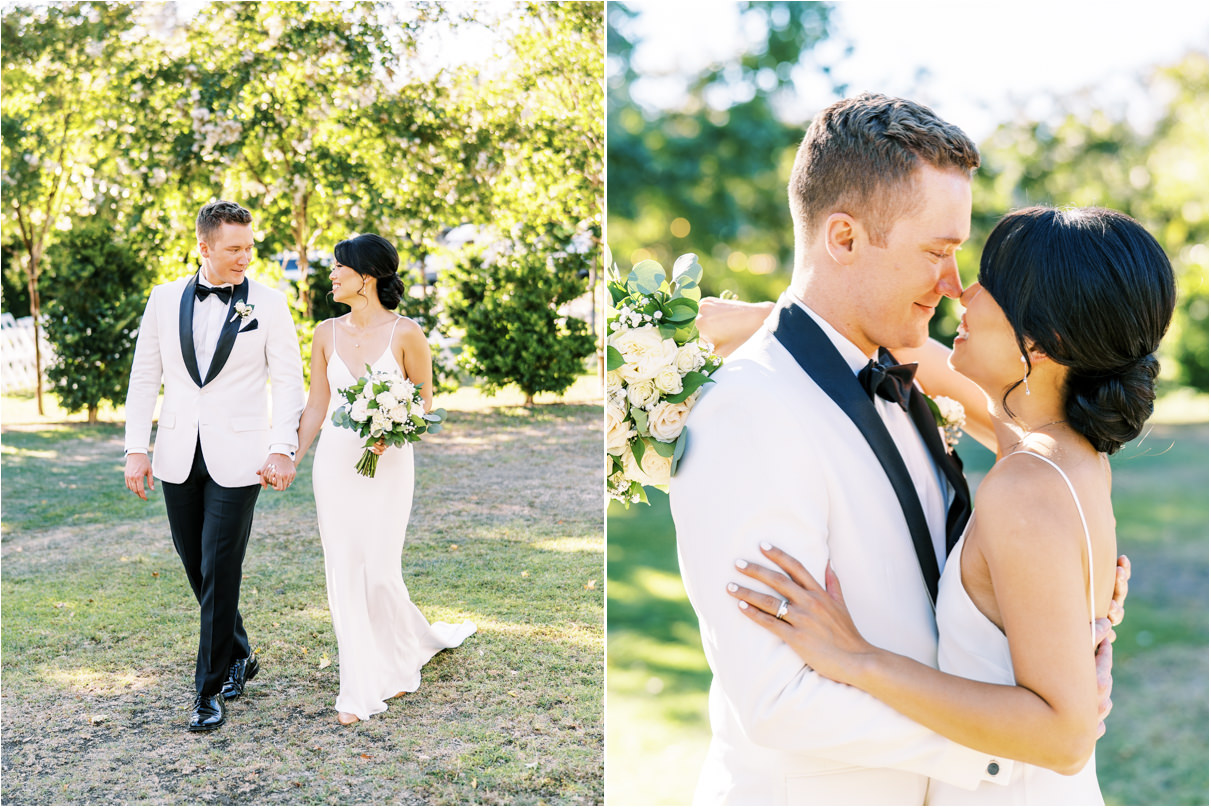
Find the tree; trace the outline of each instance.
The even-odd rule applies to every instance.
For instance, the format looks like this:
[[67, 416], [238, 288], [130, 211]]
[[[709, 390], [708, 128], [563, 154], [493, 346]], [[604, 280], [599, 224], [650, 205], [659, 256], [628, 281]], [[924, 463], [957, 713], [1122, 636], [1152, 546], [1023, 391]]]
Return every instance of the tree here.
[[0, 183], [3, 190], [5, 219], [16, 226], [24, 256], [30, 313], [33, 317], [38, 414], [44, 414], [41, 353], [39, 343], [41, 305], [39, 290], [42, 258], [49, 239], [90, 172], [89, 162], [94, 149], [107, 135], [106, 119], [116, 105], [113, 78], [125, 64], [120, 36], [132, 26], [131, 7], [121, 3], [79, 2], [6, 10], [0, 28], [4, 59], [0, 82], [4, 99], [2, 118], [3, 172]]
[[47, 336], [54, 348], [56, 357], [47, 372], [62, 407], [70, 413], [87, 408], [89, 424], [96, 424], [99, 404], [105, 401], [116, 403], [124, 400], [139, 320], [144, 308], [144, 291], [152, 273], [134, 250], [117, 240], [114, 225], [98, 219], [77, 226], [52, 245], [46, 254], [52, 270], [48, 277], [54, 287], [71, 291], [57, 296], [46, 306]]
[[1006, 211], [1035, 204], [1107, 207], [1124, 212], [1139, 221], [1162, 245], [1174, 266], [1179, 294], [1174, 320], [1163, 347], [1175, 381], [1204, 391], [1208, 390], [1208, 249], [1208, 62], [1206, 53], [1191, 53], [1174, 65], [1153, 69], [1141, 81], [1151, 99], [1163, 99], [1150, 126], [1138, 126], [1129, 121], [1124, 110], [1112, 111], [1098, 101], [1094, 88], [1055, 100], [1055, 108], [1068, 111], [1047, 122], [1025, 118], [1001, 126], [981, 146], [983, 165], [976, 174], [972, 240], [961, 268], [965, 277], [974, 278], [979, 252], [989, 231]]
[[[793, 232], [787, 207], [786, 186], [795, 153], [807, 122], [785, 120], [779, 109], [785, 96], [794, 92], [795, 72], [815, 72], [828, 79], [829, 67], [813, 57], [813, 49], [829, 35], [831, 8], [827, 3], [764, 2], [739, 5], [745, 29], [765, 31], [762, 38], [750, 41], [734, 58], [706, 68], [686, 81], [683, 101], [674, 109], [645, 109], [633, 99], [632, 88], [640, 77], [630, 63], [639, 38], [631, 23], [635, 13], [623, 3], [611, 3], [608, 15], [609, 57], [609, 229], [612, 251], [628, 264], [649, 257], [669, 266], [680, 253], [699, 253], [707, 269], [703, 285], [709, 295], [728, 287], [751, 299], [773, 299], [786, 283], [793, 254]], [[845, 85], [833, 84], [831, 96], [820, 99], [820, 108], [844, 95]]]
[[552, 249], [550, 237], [542, 244], [501, 244], [495, 254], [467, 256], [455, 270], [449, 309], [451, 317], [465, 327], [463, 363], [468, 371], [484, 379], [484, 388], [491, 394], [506, 384], [516, 383], [526, 396], [526, 406], [532, 406], [536, 392], [564, 392], [584, 369], [583, 359], [594, 351], [595, 339], [584, 320], [560, 314], [559, 307], [580, 296], [583, 290], [580, 274], [593, 258], [588, 254]]

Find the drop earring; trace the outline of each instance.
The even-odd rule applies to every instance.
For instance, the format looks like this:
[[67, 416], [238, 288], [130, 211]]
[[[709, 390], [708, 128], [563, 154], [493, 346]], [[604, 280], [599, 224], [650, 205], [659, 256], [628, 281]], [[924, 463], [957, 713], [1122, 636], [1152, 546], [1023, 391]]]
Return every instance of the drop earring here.
[[1019, 357], [1023, 365], [1023, 371], [1024, 373], [1022, 381], [1025, 386], [1025, 394], [1030, 397], [1030, 390], [1028, 380], [1029, 370], [1026, 357], [1023, 355]]

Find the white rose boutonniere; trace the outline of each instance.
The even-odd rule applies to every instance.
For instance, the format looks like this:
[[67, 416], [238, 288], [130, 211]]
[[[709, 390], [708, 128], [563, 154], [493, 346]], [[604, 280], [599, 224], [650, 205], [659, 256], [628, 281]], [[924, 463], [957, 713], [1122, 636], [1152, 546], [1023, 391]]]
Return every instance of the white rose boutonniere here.
[[953, 451], [960, 439], [965, 422], [965, 410], [962, 404], [955, 400], [944, 396], [931, 397], [925, 396], [933, 414], [941, 436], [948, 453]]
[[242, 325], [252, 317], [255, 307], [245, 301], [237, 301], [234, 305], [234, 311], [233, 320], [237, 315], [240, 319]]

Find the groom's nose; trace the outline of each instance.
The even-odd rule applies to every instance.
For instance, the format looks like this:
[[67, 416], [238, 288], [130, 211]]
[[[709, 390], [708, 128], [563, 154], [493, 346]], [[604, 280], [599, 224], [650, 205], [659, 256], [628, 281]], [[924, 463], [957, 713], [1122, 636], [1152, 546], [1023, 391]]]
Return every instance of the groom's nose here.
[[950, 255], [943, 261], [939, 278], [935, 288], [938, 293], [946, 297], [957, 299], [961, 296], [963, 289], [957, 266], [956, 256]]

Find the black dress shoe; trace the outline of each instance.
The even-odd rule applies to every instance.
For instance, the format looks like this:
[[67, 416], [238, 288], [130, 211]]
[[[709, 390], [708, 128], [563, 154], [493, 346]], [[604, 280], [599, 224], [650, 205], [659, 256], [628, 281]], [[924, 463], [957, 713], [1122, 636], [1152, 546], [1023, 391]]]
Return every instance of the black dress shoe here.
[[229, 672], [221, 690], [221, 695], [227, 700], [237, 699], [243, 694], [246, 682], [253, 679], [259, 671], [259, 663], [254, 653], [250, 653], [249, 657], [238, 660], [229, 667]]
[[209, 731], [217, 728], [225, 722], [226, 716], [225, 701], [221, 694], [217, 694], [209, 696], [198, 694], [195, 698], [193, 709], [188, 727], [189, 731]]

